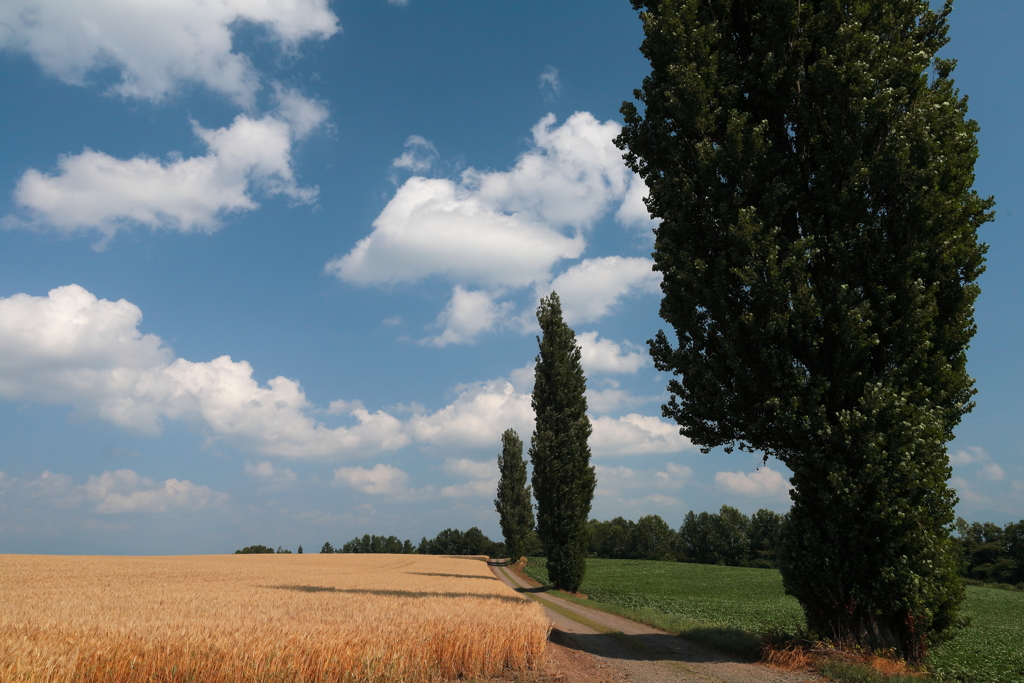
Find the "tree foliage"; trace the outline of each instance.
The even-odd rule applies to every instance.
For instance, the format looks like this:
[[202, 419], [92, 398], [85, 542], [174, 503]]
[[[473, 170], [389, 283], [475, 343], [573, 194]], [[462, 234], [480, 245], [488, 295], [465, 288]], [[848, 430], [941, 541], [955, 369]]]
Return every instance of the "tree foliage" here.
[[786, 528], [782, 568], [786, 590], [800, 600], [812, 631], [871, 647], [890, 647], [916, 661], [955, 624], [962, 596], [950, 536], [955, 494], [946, 484], [950, 471], [945, 448], [962, 416], [973, 407], [965, 351], [975, 329], [973, 310], [985, 251], [976, 236], [994, 204], [973, 192], [977, 129], [950, 77], [955, 62], [935, 56], [946, 39], [949, 3], [936, 12], [923, 0], [635, 0], [646, 34], [642, 49], [653, 69], [635, 95], [645, 107], [642, 115], [632, 103], [622, 105], [626, 124], [617, 142], [650, 189], [648, 209], [663, 222], [656, 228], [655, 268], [663, 275], [661, 317], [675, 329], [675, 344], [661, 331], [650, 343], [657, 370], [674, 373], [664, 414], [680, 423], [682, 433], [704, 448], [737, 447], [777, 457], [794, 472], [793, 506]]
[[414, 553], [415, 549], [410, 540], [403, 541], [393, 535], [388, 537], [365, 534], [364, 536], [355, 538], [345, 544], [336, 552], [345, 553], [375, 553], [408, 554]]
[[502, 451], [498, 457], [499, 480], [495, 505], [509, 558], [514, 561], [525, 555], [525, 541], [527, 536], [533, 529], [535, 524], [530, 487], [527, 484], [527, 473], [526, 464], [522, 456], [523, 444], [515, 430], [507, 429], [502, 436]]
[[961, 551], [961, 574], [968, 578], [987, 583], [1024, 584], [1024, 524], [1024, 520], [1001, 527], [989, 522], [969, 524], [959, 517], [956, 522], [957, 536], [956, 540]]
[[253, 546], [248, 546], [234, 552], [234, 554], [271, 554], [275, 553], [273, 548], [263, 545], [251, 545]]
[[549, 576], [556, 588], [576, 593], [585, 574], [588, 536], [587, 524], [596, 482], [595, 470], [590, 464], [589, 436], [592, 430], [587, 414], [586, 384], [574, 331], [563, 321], [559, 297], [553, 291], [549, 296], [541, 298], [537, 314], [542, 333], [538, 340], [540, 352], [536, 359], [535, 380], [532, 401], [536, 422], [529, 453], [533, 467], [532, 482], [534, 495], [537, 501], [537, 531], [544, 546]]
[[447, 528], [432, 539], [423, 538], [415, 551], [421, 554], [440, 555], [485, 555], [491, 557], [506, 557], [506, 549], [503, 543], [497, 543], [488, 538], [478, 527], [472, 527], [464, 532], [458, 529]]

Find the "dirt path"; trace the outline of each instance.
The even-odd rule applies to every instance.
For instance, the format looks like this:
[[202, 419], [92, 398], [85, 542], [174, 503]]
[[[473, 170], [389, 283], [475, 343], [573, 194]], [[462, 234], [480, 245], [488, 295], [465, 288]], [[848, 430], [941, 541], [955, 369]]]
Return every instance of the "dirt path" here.
[[643, 624], [564, 600], [532, 586], [514, 570], [489, 562], [493, 573], [508, 585], [541, 603], [552, 624], [546, 674], [567, 683], [641, 682], [646, 683], [802, 683], [822, 680], [805, 673], [788, 672], [749, 662], [709, 649]]

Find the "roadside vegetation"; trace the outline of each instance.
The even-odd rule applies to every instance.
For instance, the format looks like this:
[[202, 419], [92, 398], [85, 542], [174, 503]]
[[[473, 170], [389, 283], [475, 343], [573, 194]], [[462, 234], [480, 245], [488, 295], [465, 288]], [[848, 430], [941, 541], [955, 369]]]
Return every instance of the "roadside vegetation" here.
[[[781, 576], [777, 570], [638, 560], [618, 560], [590, 558], [581, 591], [590, 598], [579, 602], [633, 619], [731, 653], [757, 658], [764, 643], [779, 643], [805, 633], [806, 623], [798, 601], [784, 593]], [[1024, 678], [1024, 592], [1005, 592], [986, 587], [967, 586], [964, 610], [971, 622], [951, 640], [932, 649], [925, 663], [937, 680], [958, 683], [1020, 683]], [[874, 681], [899, 681], [864, 666], [837, 659], [823, 666], [822, 673], [850, 683]], [[544, 558], [530, 558], [524, 573], [542, 584], [549, 585]]]

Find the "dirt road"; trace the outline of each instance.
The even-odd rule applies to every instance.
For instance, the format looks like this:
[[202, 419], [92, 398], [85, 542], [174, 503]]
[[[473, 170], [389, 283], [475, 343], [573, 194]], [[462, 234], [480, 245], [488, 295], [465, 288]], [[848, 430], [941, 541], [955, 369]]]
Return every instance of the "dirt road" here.
[[613, 682], [658, 683], [803, 683], [822, 680], [805, 673], [788, 672], [749, 662], [708, 649], [651, 627], [564, 600], [532, 586], [518, 572], [491, 562], [492, 572], [509, 586], [541, 603], [553, 625], [548, 651], [547, 675], [567, 683], [609, 683]]

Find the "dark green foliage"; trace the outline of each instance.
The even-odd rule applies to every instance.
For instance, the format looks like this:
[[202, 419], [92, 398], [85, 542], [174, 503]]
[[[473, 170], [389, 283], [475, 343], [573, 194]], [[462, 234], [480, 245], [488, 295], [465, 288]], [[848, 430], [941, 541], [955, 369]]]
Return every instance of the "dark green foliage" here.
[[993, 204], [973, 191], [977, 128], [949, 77], [956, 63], [934, 56], [946, 42], [948, 3], [937, 12], [924, 0], [634, 0], [647, 33], [642, 49], [653, 68], [637, 95], [645, 111], [624, 103], [625, 127], [617, 142], [650, 189], [649, 210], [663, 221], [656, 230], [655, 267], [663, 275], [661, 316], [675, 329], [675, 344], [661, 331], [650, 343], [657, 370], [675, 373], [665, 411], [702, 448], [735, 447], [780, 458], [794, 473], [793, 507], [785, 528], [781, 559], [786, 590], [800, 600], [813, 633], [872, 647], [891, 647], [916, 662], [955, 625], [962, 594], [950, 532], [956, 495], [946, 484], [950, 471], [945, 445], [972, 404], [973, 382], [966, 372], [966, 348], [975, 331], [973, 312], [985, 250], [976, 237]]
[[632, 530], [632, 554], [636, 559], [655, 560], [674, 560], [674, 550], [676, 534], [659, 515], [645, 515], [638, 520]]
[[330, 542], [326, 542], [322, 547], [320, 551], [321, 554], [332, 554], [336, 552]]
[[534, 528], [535, 523], [530, 488], [527, 484], [527, 473], [526, 464], [522, 456], [522, 441], [513, 429], [507, 429], [502, 436], [502, 451], [498, 457], [498, 467], [500, 475], [497, 491], [497, 497], [494, 501], [509, 558], [514, 562], [525, 555], [524, 545], [526, 537]]
[[282, 548], [282, 546], [278, 546], [278, 548], [276, 552], [278, 554], [292, 554], [292, 551], [285, 549]]
[[421, 554], [440, 555], [486, 555], [490, 557], [506, 557], [506, 549], [503, 543], [497, 543], [489, 539], [478, 527], [472, 527], [464, 532], [457, 529], [446, 529], [441, 532], [433, 539], [423, 538], [415, 551]]
[[355, 538], [343, 545], [341, 549], [335, 552], [346, 553], [375, 553], [410, 554], [416, 551], [410, 540], [402, 541], [393, 535], [388, 537], [367, 534], [360, 538]]
[[299, 545], [297, 550], [297, 554], [303, 554], [303, 547], [300, 545]]
[[537, 504], [537, 530], [545, 549], [549, 574], [555, 587], [571, 592], [577, 592], [585, 574], [588, 536], [587, 523], [596, 483], [595, 469], [590, 464], [588, 440], [592, 430], [587, 414], [586, 383], [574, 332], [563, 322], [559, 297], [554, 292], [541, 299], [537, 314], [542, 333], [538, 340], [541, 353], [537, 356], [532, 404], [536, 415], [536, 426], [531, 441], [530, 456], [533, 467], [532, 482]]
[[[718, 514], [703, 512], [695, 515], [692, 511], [687, 514], [679, 531], [679, 548], [683, 556], [689, 561], [704, 564], [722, 564], [732, 566], [749, 566], [751, 558], [750, 541], [749, 537], [751, 521], [738, 510], [727, 505], [723, 505]], [[758, 514], [776, 514], [762, 509]]]
[[781, 531], [784, 520], [784, 516], [768, 509], [761, 509], [751, 515], [748, 527], [748, 540], [749, 566], [765, 568], [778, 566], [778, 547], [781, 540]]
[[957, 540], [961, 555], [961, 574], [967, 578], [988, 583], [1016, 584], [1024, 581], [1024, 521], [1008, 524], [1003, 528], [991, 523], [969, 523], [959, 517], [956, 522]]
[[252, 546], [248, 546], [240, 550], [236, 550], [233, 554], [272, 554], [275, 552], [273, 548], [262, 545], [254, 545]]
[[622, 559], [631, 558], [633, 547], [633, 529], [636, 523], [621, 517], [617, 517], [609, 521], [603, 521], [592, 520], [588, 523], [589, 539], [588, 550], [591, 555], [597, 557]]

